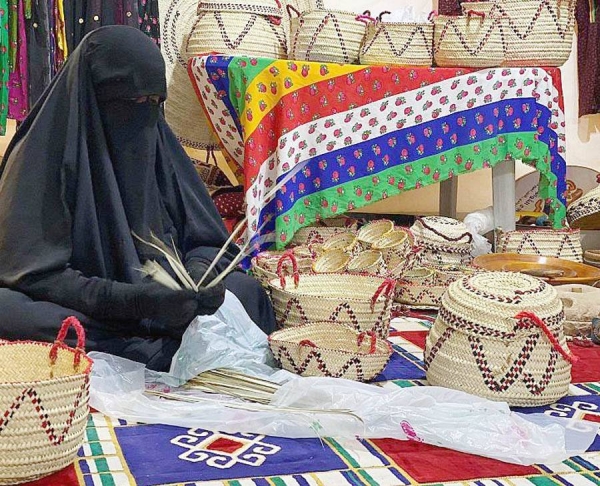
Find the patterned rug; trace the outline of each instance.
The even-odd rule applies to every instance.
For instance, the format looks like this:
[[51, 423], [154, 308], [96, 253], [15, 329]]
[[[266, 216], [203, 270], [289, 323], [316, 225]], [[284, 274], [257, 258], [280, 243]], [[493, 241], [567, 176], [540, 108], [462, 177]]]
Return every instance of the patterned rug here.
[[[86, 441], [75, 464], [55, 475], [30, 484], [37, 486], [148, 486], [152, 485], [255, 486], [359, 486], [428, 484], [433, 485], [513, 486], [571, 486], [600, 485], [600, 436], [596, 440], [589, 452], [555, 465], [517, 466], [419, 443], [393, 440], [379, 440], [289, 439], [248, 434], [228, 434], [167, 426], [130, 424], [94, 413], [90, 418], [86, 434]], [[600, 347], [588, 348], [572, 347], [572, 351], [581, 358], [574, 368], [570, 395], [551, 406], [520, 411], [541, 411], [550, 415], [600, 422]], [[395, 353], [377, 385], [386, 387], [424, 386], [423, 349], [429, 323], [427, 319], [403, 318], [394, 320], [393, 325], [396, 330], [391, 337]]]

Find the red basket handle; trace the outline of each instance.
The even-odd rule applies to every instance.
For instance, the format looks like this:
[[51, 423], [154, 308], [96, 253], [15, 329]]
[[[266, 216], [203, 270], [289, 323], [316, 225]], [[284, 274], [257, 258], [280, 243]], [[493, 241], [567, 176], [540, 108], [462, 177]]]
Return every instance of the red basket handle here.
[[534, 325], [540, 328], [544, 333], [554, 348], [565, 360], [571, 364], [577, 363], [578, 358], [562, 347], [555, 336], [547, 326], [542, 319], [532, 312], [525, 311], [516, 315], [514, 319], [517, 319], [517, 327], [524, 329]]
[[375, 333], [371, 330], [372, 331], [366, 331], [362, 332], [358, 335], [357, 342], [358, 347], [360, 347], [364, 340], [366, 336], [370, 336], [370, 343], [369, 354], [374, 354], [376, 350], [377, 341], [377, 337]]
[[396, 281], [393, 279], [387, 278], [378, 288], [373, 296], [371, 300], [371, 312], [374, 312], [374, 308], [375, 304], [381, 295], [388, 297], [395, 291]]
[[299, 17], [301, 16], [301, 14], [293, 5], [289, 4], [287, 4], [286, 7], [286, 9], [290, 18], [294, 15], [291, 14], [294, 13]]
[[434, 10], [432, 10], [428, 15], [427, 19], [431, 22], [434, 18], [438, 16], [438, 11]]
[[311, 340], [306, 339], [299, 342], [299, 346], [306, 346], [315, 348], [317, 347], [316, 344], [311, 341]]
[[435, 234], [439, 236], [447, 241], [451, 241], [455, 242], [459, 241], [464, 238], [467, 237], [469, 244], [472, 240], [472, 234], [468, 232], [462, 234], [455, 238], [448, 237], [427, 224], [422, 218], [419, 217], [415, 219], [421, 223], [421, 225]]
[[74, 368], [77, 369], [81, 361], [82, 354], [85, 354], [85, 330], [77, 318], [73, 316], [69, 316], [63, 321], [55, 341], [50, 350], [49, 356], [51, 365], [54, 365], [57, 359], [58, 353], [58, 349], [67, 347], [64, 343], [67, 333], [71, 326], [75, 329], [77, 336], [77, 344], [74, 357]]
[[366, 25], [367, 25], [372, 22], [374, 22], [377, 20], [372, 17], [368, 15], [359, 15], [355, 17], [355, 21], [356, 20], [365, 24]]
[[283, 265], [287, 259], [292, 263], [292, 273], [294, 281], [295, 286], [298, 286], [299, 280], [299, 273], [297, 260], [291, 251], [286, 251], [281, 257], [278, 263], [277, 268], [277, 274], [280, 280], [280, 284], [283, 290], [286, 286], [286, 281], [285, 276], [283, 273]]
[[486, 16], [484, 12], [476, 11], [472, 10], [468, 10], [466, 13], [467, 17], [471, 17], [473, 15], [480, 17], [482, 20], [485, 19]]

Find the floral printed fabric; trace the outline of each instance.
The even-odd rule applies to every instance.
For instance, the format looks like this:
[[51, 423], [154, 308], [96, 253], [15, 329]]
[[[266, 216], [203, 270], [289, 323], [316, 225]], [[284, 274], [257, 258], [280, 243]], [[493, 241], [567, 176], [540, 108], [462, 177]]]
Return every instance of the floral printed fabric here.
[[9, 75], [10, 70], [9, 63], [9, 13], [7, 0], [0, 0], [0, 72], [1, 76], [0, 93], [0, 135], [5, 135], [7, 119], [9, 97], [8, 93]]
[[[332, 217], [408, 190], [436, 183], [464, 173], [492, 166], [508, 158], [520, 159], [536, 168], [540, 174], [540, 195], [551, 205], [553, 226], [562, 227], [565, 214], [565, 141], [560, 72], [556, 69], [488, 69], [477, 71], [451, 69], [350, 66], [247, 58], [210, 56], [195, 67], [204, 66], [210, 82], [198, 87], [198, 92], [211, 91], [221, 94], [222, 106], [212, 107], [212, 122], [216, 125], [227, 107], [241, 128], [248, 223], [248, 238], [258, 242], [257, 249], [273, 242], [279, 247], [284, 246], [298, 229], [324, 218]], [[265, 194], [285, 180], [273, 200], [263, 201]]]

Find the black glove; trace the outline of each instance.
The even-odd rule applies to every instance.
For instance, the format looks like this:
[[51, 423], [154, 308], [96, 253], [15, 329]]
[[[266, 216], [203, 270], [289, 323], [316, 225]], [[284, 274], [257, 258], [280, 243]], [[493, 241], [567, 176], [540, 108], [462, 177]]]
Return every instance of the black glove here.
[[[186, 268], [193, 281], [196, 283], [200, 281], [204, 276], [209, 267], [211, 262], [206, 261], [197, 259], [193, 259], [186, 263]], [[216, 266], [209, 273], [206, 277], [203, 282], [203, 286], [205, 286], [214, 280], [218, 276], [218, 272]]]

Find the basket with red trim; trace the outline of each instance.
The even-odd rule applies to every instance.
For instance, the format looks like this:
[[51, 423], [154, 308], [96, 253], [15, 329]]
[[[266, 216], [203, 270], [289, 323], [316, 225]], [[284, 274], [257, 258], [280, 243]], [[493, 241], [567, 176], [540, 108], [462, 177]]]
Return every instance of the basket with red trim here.
[[[346, 325], [359, 332], [372, 331], [385, 340], [388, 336], [395, 285], [395, 280], [382, 278], [370, 275], [361, 275], [334, 273], [300, 275], [294, 254], [287, 253], [280, 261], [278, 271], [279, 278], [271, 280], [269, 284], [277, 321], [281, 327], [293, 327], [323, 321], [335, 321]], [[286, 276], [282, 268], [286, 261], [291, 261], [293, 268], [293, 276]]]
[[282, 368], [303, 376], [323, 376], [349, 379], [359, 381], [370, 381], [379, 375], [387, 365], [392, 353], [392, 348], [388, 341], [380, 338], [373, 332], [358, 332], [353, 329], [339, 323], [325, 322], [320, 322], [277, 331], [269, 336], [269, 344], [275, 358], [280, 364]]
[[[55, 343], [45, 343], [30, 341], [0, 341], [0, 485], [17, 484], [41, 478], [66, 467], [73, 462], [83, 442], [88, 416], [89, 378], [92, 362], [84, 353], [85, 333], [77, 318], [69, 317], [62, 324]], [[73, 349], [63, 344], [70, 326], [77, 332], [77, 348]]]
[[473, 275], [456, 281], [449, 286], [442, 299], [440, 311], [427, 338], [424, 359], [428, 384], [456, 389], [492, 400], [503, 401], [512, 406], [540, 406], [555, 402], [567, 394], [571, 376], [571, 364], [576, 361], [568, 349], [563, 330], [564, 317], [563, 306], [555, 289], [540, 279], [525, 274], [505, 272], [487, 272]]

